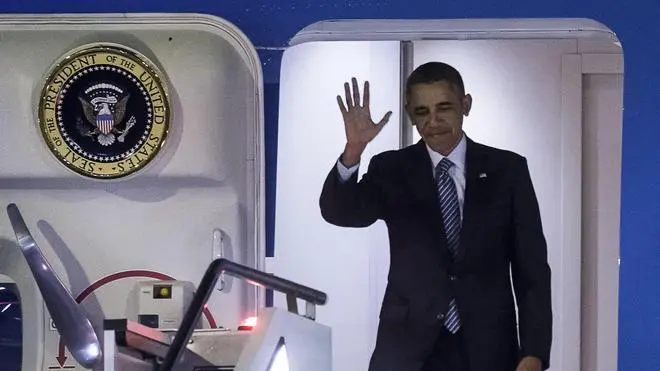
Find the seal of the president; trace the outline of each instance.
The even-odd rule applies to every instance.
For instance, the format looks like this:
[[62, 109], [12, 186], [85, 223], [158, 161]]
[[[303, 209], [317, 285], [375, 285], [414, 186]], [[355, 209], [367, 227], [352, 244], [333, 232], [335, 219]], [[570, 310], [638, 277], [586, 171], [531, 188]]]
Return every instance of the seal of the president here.
[[160, 72], [145, 56], [129, 48], [115, 44], [93, 44], [79, 48], [62, 58], [49, 73], [41, 94], [38, 107], [39, 127], [47, 146], [60, 163], [79, 174], [95, 179], [115, 179], [132, 174], [143, 168], [158, 155], [166, 138], [170, 123], [170, 108], [167, 89]]

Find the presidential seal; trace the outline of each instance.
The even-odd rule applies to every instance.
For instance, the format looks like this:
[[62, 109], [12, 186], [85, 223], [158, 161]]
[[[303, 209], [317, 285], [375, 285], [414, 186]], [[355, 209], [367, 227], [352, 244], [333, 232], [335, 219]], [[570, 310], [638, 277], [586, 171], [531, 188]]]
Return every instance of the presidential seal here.
[[40, 98], [38, 107], [39, 127], [46, 144], [57, 160], [68, 168], [82, 175], [97, 179], [115, 179], [135, 173], [152, 161], [159, 152], [166, 138], [170, 122], [170, 107], [166, 88], [159, 72], [148, 59], [134, 50], [115, 44], [98, 44], [84, 46], [63, 57], [50, 72]]

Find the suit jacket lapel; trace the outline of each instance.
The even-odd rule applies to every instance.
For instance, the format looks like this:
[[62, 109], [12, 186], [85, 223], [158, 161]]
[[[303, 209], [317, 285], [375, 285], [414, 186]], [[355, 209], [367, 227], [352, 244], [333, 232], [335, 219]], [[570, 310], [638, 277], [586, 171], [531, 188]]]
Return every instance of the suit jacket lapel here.
[[452, 258], [447, 246], [446, 238], [440, 205], [437, 196], [437, 186], [433, 174], [433, 166], [425, 144], [421, 139], [412, 148], [410, 154], [411, 158], [406, 161], [405, 174], [406, 180], [416, 203], [425, 215], [424, 219], [429, 225], [430, 230], [436, 232], [435, 239], [437, 242], [435, 249], [441, 256], [441, 263], [446, 263], [451, 262]]
[[484, 195], [488, 194], [488, 174], [486, 170], [487, 162], [481, 147], [470, 139], [466, 137], [466, 186], [464, 198], [463, 213], [463, 220], [460, 235], [460, 245], [457, 261], [463, 261], [469, 248], [473, 248], [474, 244], [472, 242], [479, 232], [477, 215], [481, 207]]
[[425, 202], [436, 200], [436, 187], [432, 169], [432, 163], [424, 142], [420, 140], [417, 144], [414, 145], [410, 153], [411, 159], [406, 162], [406, 177], [409, 189], [411, 189], [416, 201]]

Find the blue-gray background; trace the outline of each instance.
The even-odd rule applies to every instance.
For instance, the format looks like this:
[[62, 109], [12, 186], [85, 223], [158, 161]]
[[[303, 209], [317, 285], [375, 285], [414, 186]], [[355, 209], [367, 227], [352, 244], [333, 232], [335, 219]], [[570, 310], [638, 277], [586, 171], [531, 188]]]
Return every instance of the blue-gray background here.
[[[660, 133], [660, 76], [657, 72], [660, 55], [660, 2], [656, 0], [554, 0], [539, 1], [519, 0], [346, 0], [342, 1], [314, 0], [185, 0], [121, 0], [103, 1], [81, 0], [0, 0], [0, 13], [161, 12], [196, 12], [217, 15], [237, 25], [258, 48], [263, 65], [266, 86], [267, 214], [268, 252], [272, 254], [276, 154], [278, 87], [281, 51], [268, 48], [285, 46], [288, 40], [303, 27], [320, 20], [338, 18], [497, 18], [524, 17], [581, 17], [592, 18], [604, 23], [614, 30], [622, 41], [625, 55], [625, 89], [624, 106], [621, 247], [620, 319], [619, 324], [619, 370], [660, 370], [660, 170], [660, 155], [656, 144]], [[11, 337], [7, 323], [0, 317], [0, 346]], [[15, 369], [3, 362], [3, 369]], [[10, 298], [0, 298], [1, 303]], [[3, 354], [0, 359], [8, 360]]]

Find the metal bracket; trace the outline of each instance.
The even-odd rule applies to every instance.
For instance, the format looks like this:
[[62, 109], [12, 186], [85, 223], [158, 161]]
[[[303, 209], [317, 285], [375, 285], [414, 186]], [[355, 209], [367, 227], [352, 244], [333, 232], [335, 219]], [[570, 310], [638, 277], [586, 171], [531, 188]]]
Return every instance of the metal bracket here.
[[288, 311], [295, 314], [299, 314], [298, 308], [297, 297], [289, 294], [287, 294], [286, 297], [287, 303], [287, 307]]
[[316, 306], [315, 304], [310, 302], [306, 302], [306, 310], [305, 317], [306, 317], [312, 320], [315, 320], [316, 312]]
[[[225, 258], [226, 249], [225, 242], [224, 234], [222, 230], [218, 229], [214, 229], [212, 235], [212, 246], [213, 260], [223, 258]], [[216, 289], [218, 291], [223, 291], [226, 285], [225, 280], [225, 272], [221, 272]]]

